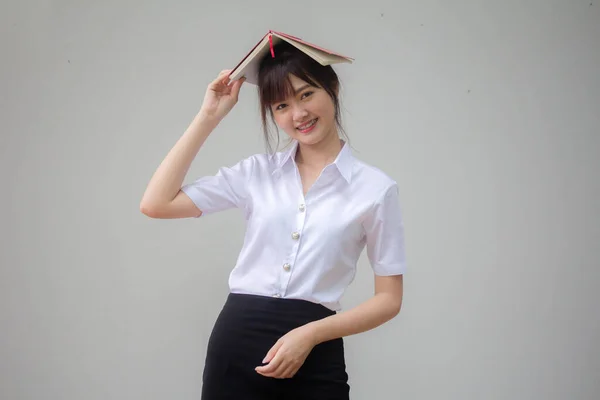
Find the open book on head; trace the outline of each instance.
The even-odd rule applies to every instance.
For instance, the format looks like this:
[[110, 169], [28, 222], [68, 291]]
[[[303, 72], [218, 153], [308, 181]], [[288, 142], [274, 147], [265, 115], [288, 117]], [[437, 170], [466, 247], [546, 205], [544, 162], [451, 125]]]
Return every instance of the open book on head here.
[[276, 57], [274, 50], [274, 46], [281, 41], [285, 41], [294, 46], [324, 66], [339, 63], [352, 63], [354, 59], [331, 51], [310, 43], [304, 41], [299, 38], [283, 33], [270, 30], [241, 61], [232, 71], [228, 77], [233, 81], [245, 77], [247, 83], [258, 84], [258, 71], [261, 60], [270, 53], [270, 57]]

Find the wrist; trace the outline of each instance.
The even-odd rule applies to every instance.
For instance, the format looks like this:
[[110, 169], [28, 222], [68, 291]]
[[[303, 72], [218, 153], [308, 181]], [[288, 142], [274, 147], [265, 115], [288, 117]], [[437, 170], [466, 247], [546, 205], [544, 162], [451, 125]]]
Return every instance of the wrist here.
[[204, 123], [207, 123], [212, 125], [215, 126], [219, 124], [223, 118], [212, 113], [207, 112], [206, 110], [200, 109], [196, 117], [199, 120]]
[[323, 338], [322, 326], [320, 321], [315, 321], [307, 324], [304, 327], [311, 342], [315, 346], [319, 344], [324, 341]]

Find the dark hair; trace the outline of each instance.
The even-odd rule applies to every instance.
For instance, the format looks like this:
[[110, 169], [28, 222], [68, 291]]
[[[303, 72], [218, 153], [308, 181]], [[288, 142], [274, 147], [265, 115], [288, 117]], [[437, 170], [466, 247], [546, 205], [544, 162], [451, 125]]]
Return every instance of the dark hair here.
[[[284, 100], [295, 93], [289, 77], [291, 74], [313, 86], [324, 89], [333, 100], [335, 111], [335, 122], [343, 136], [347, 138], [341, 123], [340, 103], [338, 94], [340, 85], [339, 78], [331, 66], [323, 66], [300, 50], [286, 42], [281, 42], [273, 47], [275, 58], [269, 51], [261, 61], [258, 74], [258, 88], [263, 129], [267, 150], [271, 153], [279, 148], [279, 133], [273, 117], [271, 105]], [[269, 115], [277, 132], [277, 145], [274, 150], [271, 141], [272, 135], [268, 127], [267, 114]]]

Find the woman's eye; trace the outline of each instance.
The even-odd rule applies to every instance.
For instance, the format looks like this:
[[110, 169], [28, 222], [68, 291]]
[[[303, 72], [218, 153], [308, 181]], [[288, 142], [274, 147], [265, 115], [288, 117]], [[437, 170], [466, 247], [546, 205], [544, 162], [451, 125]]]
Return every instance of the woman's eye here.
[[286, 105], [284, 104], [279, 104], [276, 108], [276, 110], [280, 110], [286, 107]]
[[309, 91], [307, 92], [305, 92], [301, 97], [303, 100], [306, 96], [307, 97], [313, 94], [313, 92]]

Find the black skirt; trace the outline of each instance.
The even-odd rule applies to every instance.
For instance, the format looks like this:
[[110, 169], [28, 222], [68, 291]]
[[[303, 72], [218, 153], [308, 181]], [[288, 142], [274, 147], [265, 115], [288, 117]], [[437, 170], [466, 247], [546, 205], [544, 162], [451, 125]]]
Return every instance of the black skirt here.
[[222, 400], [226, 399], [247, 400], [287, 399], [310, 400], [349, 400], [349, 388], [345, 362], [343, 338], [321, 343], [315, 346], [300, 369], [293, 378], [281, 379], [262, 376], [255, 371], [256, 367], [262, 365], [262, 361], [271, 347], [286, 333], [307, 323], [327, 317], [336, 313], [323, 306], [303, 300], [285, 299], [243, 294], [230, 294], [216, 322], [209, 340], [203, 377], [202, 400]]

